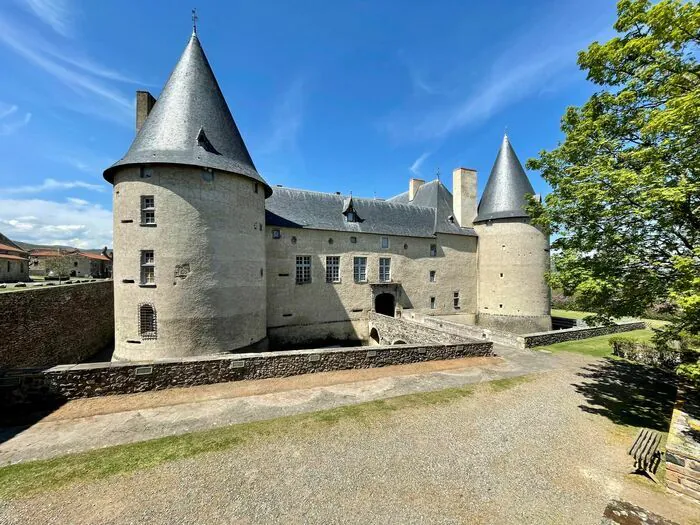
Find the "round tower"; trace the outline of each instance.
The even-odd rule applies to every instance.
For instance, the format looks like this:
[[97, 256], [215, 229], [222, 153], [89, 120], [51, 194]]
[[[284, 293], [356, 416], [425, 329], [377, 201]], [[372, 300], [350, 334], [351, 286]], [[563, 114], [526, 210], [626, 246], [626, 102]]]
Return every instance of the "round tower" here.
[[106, 170], [103, 177], [114, 185], [114, 226], [115, 360], [135, 360], [199, 355], [233, 351], [254, 345], [263, 346], [266, 340], [266, 291], [264, 230], [266, 198], [272, 191], [256, 170], [197, 37], [194, 33], [157, 101], [143, 91], [137, 96], [137, 135], [125, 157]]
[[525, 209], [527, 195], [533, 195], [534, 191], [521, 164], [514, 151], [507, 136], [505, 135], [478, 207], [477, 217], [474, 222], [478, 238], [478, 321], [481, 326], [521, 333], [551, 330], [550, 289], [544, 277], [550, 266], [549, 237], [542, 230], [531, 224]]

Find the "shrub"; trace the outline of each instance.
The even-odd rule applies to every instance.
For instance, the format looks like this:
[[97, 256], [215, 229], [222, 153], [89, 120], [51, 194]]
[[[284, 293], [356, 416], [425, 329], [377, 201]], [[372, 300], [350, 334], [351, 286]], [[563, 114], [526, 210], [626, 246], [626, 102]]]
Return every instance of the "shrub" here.
[[698, 354], [687, 342], [674, 345], [666, 344], [659, 344], [652, 342], [640, 341], [629, 337], [621, 336], [613, 336], [609, 340], [614, 355], [644, 364], [669, 369], [675, 369], [680, 366], [685, 366], [689, 364], [696, 363], [698, 359]]

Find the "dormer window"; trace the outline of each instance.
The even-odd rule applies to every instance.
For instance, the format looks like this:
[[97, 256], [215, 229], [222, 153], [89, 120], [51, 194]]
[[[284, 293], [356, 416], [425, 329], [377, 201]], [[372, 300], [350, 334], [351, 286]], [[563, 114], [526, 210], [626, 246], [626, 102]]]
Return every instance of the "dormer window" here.
[[346, 213], [346, 218], [347, 222], [357, 222], [356, 217], [357, 217], [355, 212], [354, 211], [350, 211]]
[[342, 212], [345, 216], [347, 222], [355, 222], [360, 223], [364, 221], [361, 219], [354, 208], [353, 197], [348, 197], [350, 198], [345, 199], [343, 203], [343, 210]]

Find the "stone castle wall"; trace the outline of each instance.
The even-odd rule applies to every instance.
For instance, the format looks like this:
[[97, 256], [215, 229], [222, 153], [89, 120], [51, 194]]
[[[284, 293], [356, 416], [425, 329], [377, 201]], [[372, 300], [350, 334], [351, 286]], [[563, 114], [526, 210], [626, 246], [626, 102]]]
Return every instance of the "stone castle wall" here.
[[113, 281], [102, 281], [95, 283], [88, 283], [36, 288], [28, 288], [10, 292], [0, 293], [0, 368], [49, 367], [59, 364], [80, 362], [112, 343], [114, 334]]
[[475, 342], [475, 340], [467, 338], [460, 334], [456, 334], [445, 331], [434, 329], [406, 318], [396, 318], [374, 313], [371, 313], [369, 318], [370, 338], [372, 337], [372, 329], [376, 330], [376, 335], [378, 338], [378, 343], [392, 345], [401, 340], [402, 344], [458, 344], [466, 342]]

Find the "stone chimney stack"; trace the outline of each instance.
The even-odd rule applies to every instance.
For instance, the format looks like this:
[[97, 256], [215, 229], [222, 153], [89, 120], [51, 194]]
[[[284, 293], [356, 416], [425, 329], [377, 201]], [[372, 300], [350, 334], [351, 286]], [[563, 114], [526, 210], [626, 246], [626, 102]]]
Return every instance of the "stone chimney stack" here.
[[153, 107], [156, 101], [156, 100], [148, 91], [136, 91], [136, 133], [138, 133]]
[[425, 182], [424, 180], [413, 178], [411, 178], [409, 182], [409, 201], [413, 200], [418, 190]]
[[477, 214], [477, 174], [476, 170], [464, 168], [458, 168], [453, 171], [453, 215], [461, 227], [472, 227]]

